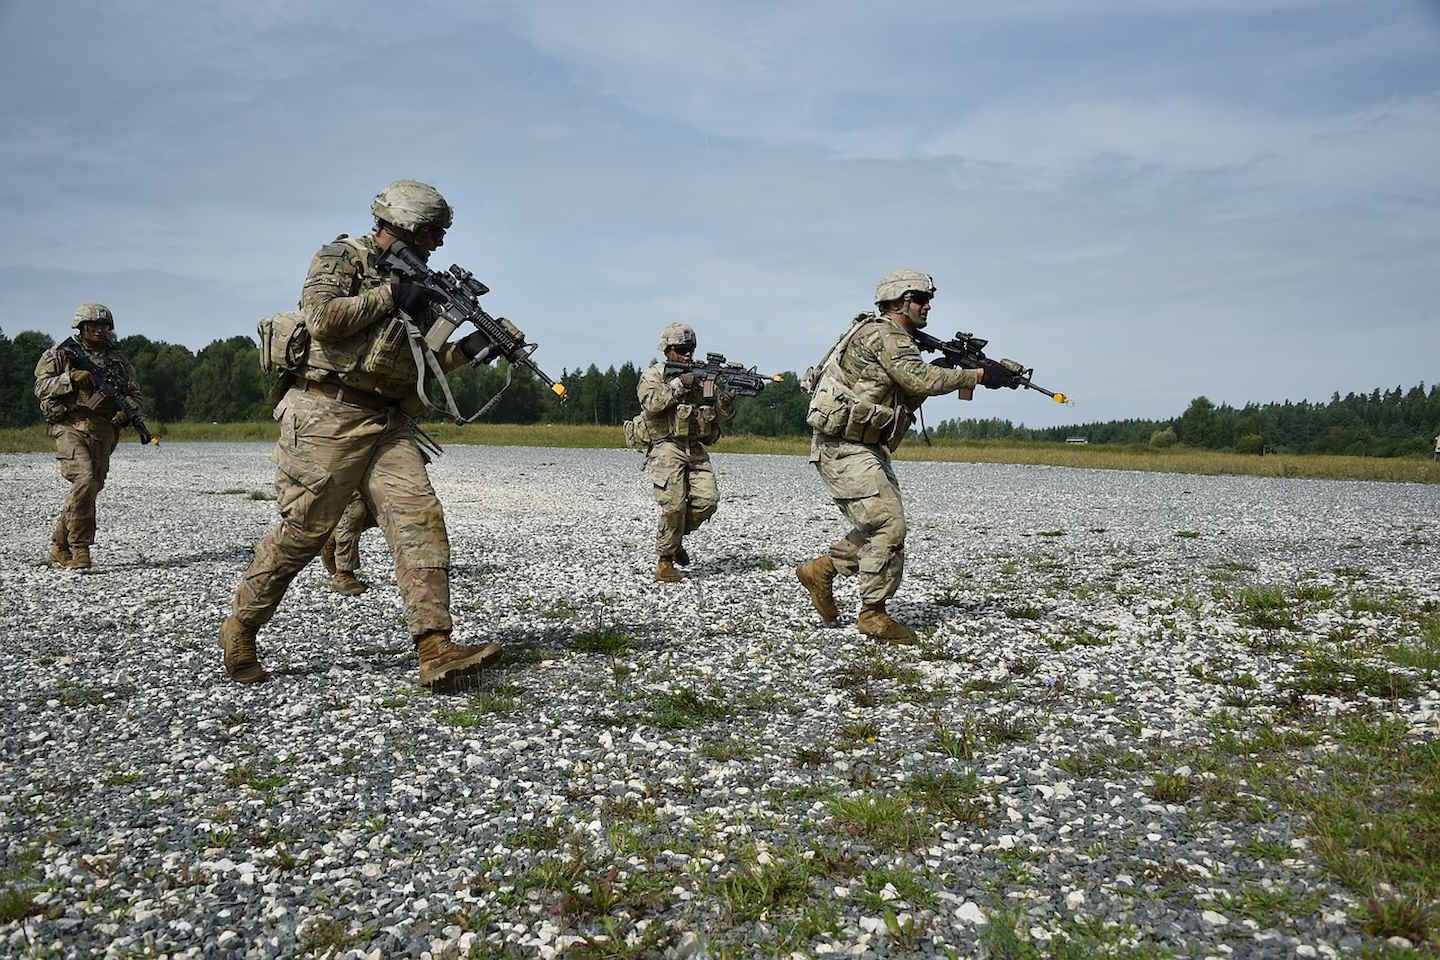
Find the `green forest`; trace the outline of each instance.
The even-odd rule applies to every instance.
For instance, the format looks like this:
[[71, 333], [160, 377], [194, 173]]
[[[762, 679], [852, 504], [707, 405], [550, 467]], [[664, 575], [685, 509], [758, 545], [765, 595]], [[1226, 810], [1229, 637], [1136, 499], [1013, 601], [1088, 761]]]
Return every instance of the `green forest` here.
[[[1234, 407], [1197, 397], [1174, 419], [1109, 421], [1033, 429], [1001, 419], [958, 419], [941, 421], [930, 432], [937, 439], [956, 441], [1054, 442], [1082, 436], [1090, 443], [1159, 448], [1177, 445], [1240, 452], [1320, 453], [1386, 457], [1428, 455], [1440, 426], [1440, 386], [1418, 386], [1332, 396], [1328, 402], [1287, 401]], [[214, 341], [199, 351], [133, 334], [119, 341], [138, 372], [148, 416], [157, 421], [242, 421], [268, 419], [270, 387], [258, 367], [256, 341], [242, 335]], [[628, 362], [619, 368], [566, 371], [561, 375], [570, 399], [562, 405], [543, 385], [521, 373], [484, 420], [499, 423], [586, 423], [617, 425], [639, 412], [636, 389], [643, 366]], [[39, 409], [32, 391], [34, 365], [53, 341], [48, 335], [27, 330], [11, 338], [0, 330], [0, 426], [19, 427], [41, 422]], [[756, 398], [740, 398], [730, 432], [765, 436], [804, 435], [807, 401], [793, 372]], [[463, 368], [451, 374], [451, 387], [462, 411], [471, 413], [502, 387], [506, 370], [501, 367]]]

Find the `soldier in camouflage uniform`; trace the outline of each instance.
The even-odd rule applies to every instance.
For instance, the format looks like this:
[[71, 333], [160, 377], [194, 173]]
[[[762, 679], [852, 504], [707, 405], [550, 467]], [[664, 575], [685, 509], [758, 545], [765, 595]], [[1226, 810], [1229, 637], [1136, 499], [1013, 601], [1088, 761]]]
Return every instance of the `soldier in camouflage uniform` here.
[[332, 575], [332, 588], [339, 593], [353, 596], [365, 593], [369, 586], [356, 576], [359, 566], [359, 543], [362, 532], [379, 526], [358, 490], [353, 496], [336, 526], [322, 548], [321, 559], [328, 573]]
[[[55, 443], [61, 476], [72, 485], [53, 533], [48, 555], [66, 569], [88, 569], [91, 564], [90, 550], [96, 530], [96, 501], [108, 474], [110, 458], [127, 418], [112, 400], [100, 393], [91, 372], [71, 368], [69, 360], [53, 346], [43, 353], [35, 369], [34, 392]], [[115, 344], [113, 313], [103, 304], [91, 303], [80, 306], [71, 322], [86, 353], [120, 385], [126, 397], [139, 407], [141, 396], [134, 369]]]
[[[449, 601], [449, 547], [442, 508], [431, 486], [410, 422], [423, 406], [416, 393], [417, 370], [408, 338], [411, 327], [428, 328], [435, 315], [429, 293], [423, 288], [382, 271], [377, 259], [397, 239], [427, 257], [440, 245], [452, 219], [449, 205], [431, 185], [403, 180], [387, 185], [373, 201], [374, 232], [361, 238], [340, 237], [322, 247], [311, 262], [299, 304], [310, 339], [307, 354], [274, 412], [281, 434], [275, 451], [277, 504], [282, 520], [258, 545], [219, 633], [227, 672], [236, 682], [253, 683], [266, 678], [256, 652], [256, 631], [271, 619], [292, 579], [317, 554], [358, 490], [372, 509], [395, 559], [397, 582], [405, 602], [408, 627], [418, 651], [421, 683], [427, 685], [471, 671], [499, 652], [499, 645], [466, 646], [453, 643]], [[447, 371], [480, 354], [485, 342], [478, 333], [443, 348], [438, 359]]]
[[807, 421], [813, 428], [811, 458], [836, 505], [852, 524], [852, 530], [828, 552], [797, 567], [797, 576], [823, 619], [832, 623], [838, 615], [832, 588], [834, 577], [859, 574], [862, 605], [857, 624], [862, 634], [893, 642], [913, 642], [915, 632], [888, 615], [885, 602], [897, 592], [903, 573], [906, 527], [899, 486], [889, 457], [905, 437], [924, 398], [956, 391], [967, 400], [983, 376], [982, 370], [950, 370], [924, 362], [911, 334], [926, 325], [935, 286], [931, 276], [911, 269], [887, 273], [877, 286], [875, 297], [878, 314], [861, 314], [811, 374], [807, 374], [812, 395]]
[[[647, 461], [661, 513], [658, 530], [656, 580], [675, 583], [681, 579], [675, 567], [690, 563], [682, 538], [697, 529], [716, 512], [719, 500], [715, 476], [705, 445], [719, 440], [721, 422], [734, 415], [734, 396], [712, 383], [703, 383], [691, 372], [666, 380], [663, 360], [655, 362], [642, 375], [637, 390], [642, 412], [631, 422], [636, 444], [647, 449]], [[691, 363], [697, 342], [694, 330], [686, 324], [672, 323], [662, 329], [658, 346], [668, 361]]]

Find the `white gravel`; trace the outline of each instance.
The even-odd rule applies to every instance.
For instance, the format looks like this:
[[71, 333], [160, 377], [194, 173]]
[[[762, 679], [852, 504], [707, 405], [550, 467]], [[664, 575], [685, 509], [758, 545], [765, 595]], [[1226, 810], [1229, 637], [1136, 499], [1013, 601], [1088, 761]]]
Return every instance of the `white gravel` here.
[[[1440, 487], [1188, 476], [987, 465], [897, 463], [910, 527], [906, 581], [891, 611], [928, 634], [919, 648], [876, 650], [854, 633], [855, 584], [841, 581], [842, 626], [822, 630], [791, 570], [845, 530], [804, 458], [716, 455], [721, 511], [687, 546], [695, 562], [678, 586], [653, 583], [655, 508], [634, 452], [454, 446], [431, 470], [451, 534], [457, 639], [501, 639], [509, 662], [482, 678], [483, 699], [420, 692], [389, 556], [377, 531], [365, 534], [361, 561], [373, 590], [355, 599], [328, 592], [318, 562], [300, 575], [259, 645], [272, 682], [248, 689], [226, 681], [215, 637], [252, 546], [276, 519], [274, 503], [244, 493], [272, 490], [268, 445], [127, 445], [118, 450], [101, 503], [93, 573], [58, 572], [43, 557], [65, 487], [47, 455], [3, 456], [0, 645], [0, 895], [31, 904], [0, 924], [0, 956], [453, 956], [552, 956], [601, 936], [628, 936], [633, 954], [981, 955], [998, 905], [1023, 910], [1022, 935], [1042, 944], [1071, 921], [1115, 922], [1174, 955], [1348, 956], [1362, 943], [1350, 896], [1322, 870], [1287, 815], [1256, 827], [1150, 798], [1155, 767], [1076, 776], [1055, 762], [1087, 748], [1154, 756], [1199, 742], [1233, 690], [1196, 674], [1253, 674], [1262, 705], [1291, 675], [1290, 654], [1264, 652], [1224, 592], [1246, 584], [1329, 584], [1341, 601], [1305, 607], [1292, 636], [1322, 636], [1342, 621], [1379, 633], [1393, 628], [1393, 613], [1353, 614], [1342, 603], [1354, 583], [1416, 602], [1439, 600]], [[835, 800], [894, 797], [920, 777], [976, 775], [976, 818], [936, 813], [910, 847], [890, 847], [840, 821]], [[1319, 906], [1274, 928], [1224, 911], [1215, 898], [1243, 881], [1304, 889]], [[813, 872], [791, 904], [750, 916], [725, 899], [726, 881], [802, 864]], [[1388, 706], [1421, 738], [1440, 734], [1435, 683], [1421, 679], [1417, 697]], [[663, 707], [692, 693], [725, 715], [667, 729]], [[1291, 851], [1282, 862], [1253, 861], [1233, 848], [1258, 833]], [[606, 629], [631, 639], [619, 654], [576, 649]], [[974, 761], [956, 757], [966, 729], [975, 734]], [[800, 926], [798, 901], [830, 920]], [[1314, 695], [1312, 709], [1339, 713], [1342, 702]]]

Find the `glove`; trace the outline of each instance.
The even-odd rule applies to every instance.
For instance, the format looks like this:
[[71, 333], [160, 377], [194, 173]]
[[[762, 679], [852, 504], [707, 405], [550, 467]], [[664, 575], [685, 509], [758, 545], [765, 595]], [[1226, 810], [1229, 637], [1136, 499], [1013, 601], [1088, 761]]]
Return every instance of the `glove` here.
[[392, 295], [396, 307], [412, 317], [416, 317], [423, 313], [430, 304], [440, 299], [439, 295], [424, 285], [401, 279], [396, 279], [391, 282]]
[[70, 381], [73, 386], [80, 389], [92, 389], [94, 386], [94, 379], [92, 375], [88, 370], [80, 369], [75, 369], [70, 371]]
[[129, 418], [126, 413], [122, 410], [113, 415], [110, 422], [117, 428], [122, 428], [129, 423]]
[[479, 363], [486, 362], [495, 351], [493, 346], [484, 334], [477, 330], [462, 338], [458, 343], [459, 348], [464, 355], [472, 361]]
[[687, 371], [676, 378], [679, 382], [684, 390], [689, 390], [694, 388], [699, 381], [699, 377], [693, 372]]

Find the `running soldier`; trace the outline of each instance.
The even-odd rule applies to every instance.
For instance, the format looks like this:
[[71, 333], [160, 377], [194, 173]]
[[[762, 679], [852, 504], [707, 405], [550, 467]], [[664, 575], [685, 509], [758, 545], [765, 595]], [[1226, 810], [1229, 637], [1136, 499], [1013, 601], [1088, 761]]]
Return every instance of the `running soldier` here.
[[861, 634], [893, 642], [913, 642], [915, 631], [888, 615], [885, 602], [897, 592], [903, 575], [906, 526], [900, 490], [890, 457], [913, 424], [916, 412], [926, 398], [955, 391], [969, 400], [984, 371], [940, 368], [924, 362], [911, 333], [925, 326], [936, 287], [928, 273], [901, 269], [883, 276], [874, 294], [878, 314], [862, 313], [805, 379], [812, 396], [807, 419], [813, 430], [810, 458], [835, 503], [852, 525], [851, 531], [824, 554], [799, 566], [796, 572], [822, 619], [831, 623], [839, 616], [832, 588], [834, 577], [859, 574], [862, 603], [857, 623]]
[[627, 424], [627, 434], [633, 446], [646, 450], [655, 498], [661, 510], [656, 542], [658, 558], [655, 574], [657, 582], [678, 582], [681, 578], [675, 567], [689, 565], [690, 559], [682, 540], [715, 514], [719, 502], [715, 475], [706, 447], [720, 439], [720, 423], [734, 415], [735, 396], [712, 381], [707, 384], [690, 371], [666, 379], [664, 361], [691, 364], [697, 343], [695, 331], [684, 323], [672, 323], [662, 329], [658, 344], [666, 359], [652, 364], [641, 376], [637, 390], [642, 412]]
[[[397, 582], [406, 606], [408, 628], [417, 649], [422, 686], [471, 671], [501, 651], [497, 643], [469, 647], [452, 642], [449, 571], [450, 551], [442, 507], [428, 479], [423, 458], [412, 433], [412, 416], [422, 411], [409, 328], [427, 329], [436, 317], [430, 293], [423, 287], [380, 269], [378, 257], [398, 239], [426, 258], [441, 245], [452, 220], [451, 207], [433, 186], [402, 179], [386, 186], [373, 200], [374, 232], [361, 238], [340, 237], [321, 248], [312, 260], [299, 300], [310, 344], [274, 414], [281, 431], [275, 452], [277, 504], [282, 520], [257, 546], [253, 561], [240, 580], [230, 614], [219, 630], [227, 674], [238, 683], [252, 683], [266, 679], [256, 649], [256, 631], [271, 619], [295, 575], [317, 555], [358, 489], [372, 508], [395, 560]], [[444, 347], [438, 358], [445, 370], [454, 369], [480, 354], [487, 342], [477, 333]]]
[[[112, 453], [118, 443], [119, 431], [129, 420], [112, 399], [101, 393], [90, 371], [73, 368], [70, 360], [57, 346], [44, 351], [35, 369], [34, 392], [55, 443], [60, 475], [72, 485], [52, 535], [48, 556], [62, 568], [78, 570], [89, 569], [96, 528], [96, 500], [106, 480]], [[133, 366], [117, 347], [112, 311], [101, 303], [88, 303], [78, 307], [72, 322], [85, 353], [137, 408], [141, 405], [141, 394]]]

